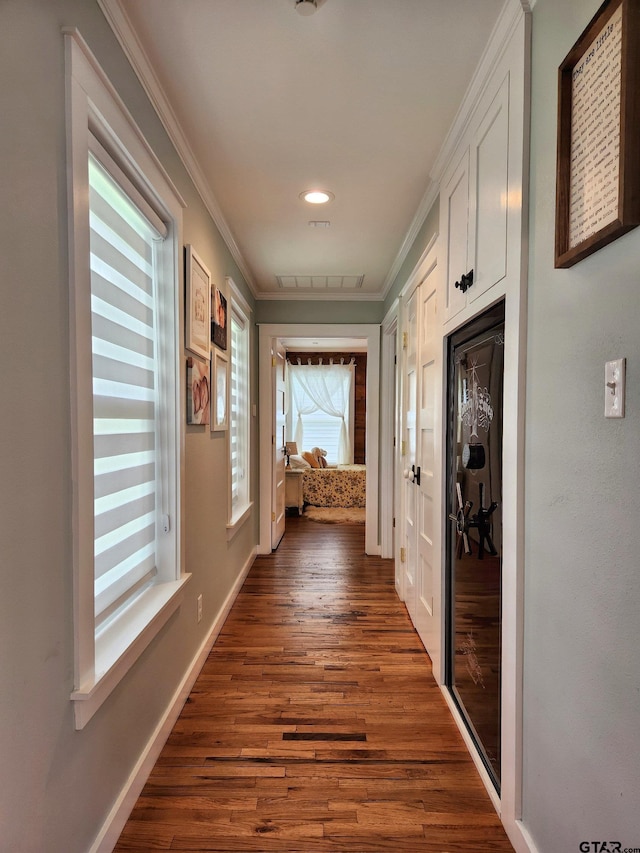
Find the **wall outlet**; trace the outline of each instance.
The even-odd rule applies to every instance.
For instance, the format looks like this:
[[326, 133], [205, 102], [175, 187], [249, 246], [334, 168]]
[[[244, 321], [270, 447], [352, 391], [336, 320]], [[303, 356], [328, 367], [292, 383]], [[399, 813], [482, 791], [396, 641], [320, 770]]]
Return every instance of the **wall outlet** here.
[[203, 609], [203, 596], [201, 593], [197, 598], [197, 620], [198, 624], [202, 619]]

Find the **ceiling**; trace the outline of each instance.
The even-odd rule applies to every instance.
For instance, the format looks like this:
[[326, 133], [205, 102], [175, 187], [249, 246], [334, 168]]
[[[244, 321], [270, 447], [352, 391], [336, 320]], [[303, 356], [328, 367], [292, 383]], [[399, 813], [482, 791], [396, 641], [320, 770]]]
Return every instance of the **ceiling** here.
[[[260, 298], [383, 299], [436, 195], [430, 173], [502, 8], [503, 0], [318, 0], [315, 14], [300, 16], [291, 0], [99, 0], [144, 83], [254, 295]], [[325, 188], [336, 197], [327, 205], [310, 205], [299, 198], [303, 190]]]

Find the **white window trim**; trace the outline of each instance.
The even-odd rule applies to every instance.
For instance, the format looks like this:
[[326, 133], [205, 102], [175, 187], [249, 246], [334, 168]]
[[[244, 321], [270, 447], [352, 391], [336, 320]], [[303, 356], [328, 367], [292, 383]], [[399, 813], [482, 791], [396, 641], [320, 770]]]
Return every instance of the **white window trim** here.
[[[252, 373], [252, 338], [251, 331], [253, 310], [231, 277], [226, 277], [226, 281], [230, 298], [230, 308], [229, 317], [231, 318], [234, 310], [241, 315], [247, 327], [248, 341], [248, 376], [247, 380], [248, 386], [247, 395], [249, 402], [249, 410], [246, 416], [247, 448], [250, 456], [252, 445], [252, 431], [253, 413], [251, 377]], [[231, 471], [229, 470], [228, 516], [229, 520], [227, 524], [227, 540], [231, 541], [252, 513], [253, 503], [251, 499], [251, 467], [250, 463], [247, 467], [247, 492], [248, 500], [234, 515], [232, 510], [231, 483]], [[229, 467], [231, 462], [229, 457]]]
[[74, 690], [72, 694], [76, 729], [83, 728], [179, 606], [190, 575], [183, 573], [184, 553], [181, 537], [183, 427], [182, 423], [180, 353], [181, 303], [179, 286], [175, 288], [174, 325], [162, 330], [172, 349], [169, 362], [175, 365], [174, 376], [161, 376], [166, 394], [175, 399], [175, 416], [166, 419], [167, 443], [174, 450], [165, 475], [171, 497], [167, 509], [172, 530], [168, 546], [171, 568], [96, 640], [94, 622], [93, 532], [93, 472], [91, 351], [88, 198], [88, 155], [90, 130], [121, 160], [125, 168], [145, 176], [160, 196], [155, 199], [171, 224], [169, 237], [164, 241], [163, 260], [173, 271], [174, 280], [179, 283], [179, 248], [182, 243], [182, 209], [185, 204], [121, 100], [77, 30], [65, 28], [67, 158], [68, 170], [70, 297], [70, 352], [73, 504], [74, 650]]

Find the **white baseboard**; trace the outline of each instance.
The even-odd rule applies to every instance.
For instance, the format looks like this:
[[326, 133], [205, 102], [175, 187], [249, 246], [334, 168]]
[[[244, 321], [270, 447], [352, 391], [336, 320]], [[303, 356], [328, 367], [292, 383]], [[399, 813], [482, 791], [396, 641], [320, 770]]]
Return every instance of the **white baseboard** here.
[[225, 622], [229, 612], [255, 559], [257, 552], [254, 548], [217, 615], [210, 631], [193, 659], [159, 723], [141, 754], [104, 823], [90, 848], [88, 853], [112, 853], [134, 805], [172, 730], [213, 645]]
[[483, 783], [499, 816], [516, 853], [539, 853], [528, 831], [521, 820], [513, 820], [502, 813], [501, 800], [495, 789], [488, 772], [469, 733], [461, 715], [446, 686], [441, 685], [441, 691], [456, 723]]
[[515, 849], [516, 853], [539, 853], [538, 849], [535, 844], [529, 832], [521, 821], [517, 819], [512, 826], [505, 824], [505, 829], [511, 842]]
[[493, 783], [459, 711], [448, 690], [445, 685], [440, 685], [442, 693], [457, 726], [484, 785], [498, 815], [501, 815], [501, 803], [499, 795], [496, 791]]

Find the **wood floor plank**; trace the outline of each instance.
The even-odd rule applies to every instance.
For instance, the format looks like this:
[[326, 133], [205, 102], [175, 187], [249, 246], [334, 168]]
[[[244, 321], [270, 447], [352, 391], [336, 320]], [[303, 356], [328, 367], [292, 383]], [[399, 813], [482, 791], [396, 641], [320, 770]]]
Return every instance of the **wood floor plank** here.
[[256, 560], [114, 850], [118, 853], [150, 853], [155, 850], [230, 853], [486, 853], [512, 849], [431, 673], [431, 664], [395, 591], [392, 561], [364, 555], [363, 526], [315, 524], [303, 518], [288, 518], [286, 535], [275, 553]]

